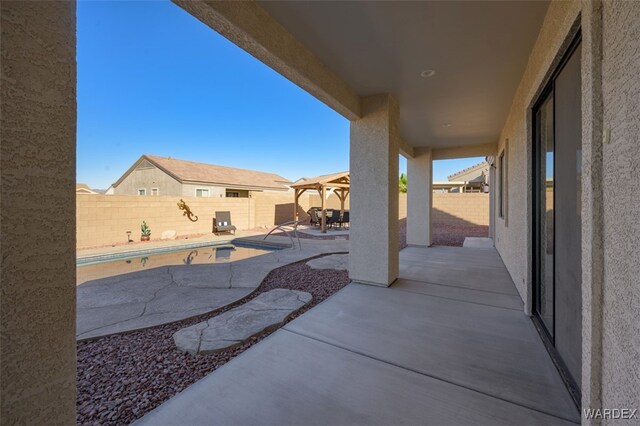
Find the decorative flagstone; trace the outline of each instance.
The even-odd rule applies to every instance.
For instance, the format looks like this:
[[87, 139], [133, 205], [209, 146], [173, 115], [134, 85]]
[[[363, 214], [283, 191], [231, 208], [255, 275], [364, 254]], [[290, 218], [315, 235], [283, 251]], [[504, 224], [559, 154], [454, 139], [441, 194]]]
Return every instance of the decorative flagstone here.
[[173, 336], [174, 341], [179, 350], [193, 354], [219, 352], [240, 344], [263, 331], [279, 327], [288, 317], [311, 301], [312, 297], [310, 293], [284, 289], [275, 289], [262, 294], [245, 304], [205, 321], [177, 331]]
[[348, 261], [349, 257], [348, 254], [336, 254], [325, 256], [310, 260], [306, 264], [313, 269], [324, 269], [345, 270], [349, 270], [349, 265]]

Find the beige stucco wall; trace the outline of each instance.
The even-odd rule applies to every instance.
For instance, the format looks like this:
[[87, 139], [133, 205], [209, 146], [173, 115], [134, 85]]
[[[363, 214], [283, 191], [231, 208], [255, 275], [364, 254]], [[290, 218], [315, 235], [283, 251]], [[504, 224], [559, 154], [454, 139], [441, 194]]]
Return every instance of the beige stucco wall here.
[[399, 106], [392, 96], [385, 94], [362, 99], [361, 105], [363, 118], [351, 122], [350, 131], [350, 208], [351, 212], [349, 276], [353, 280], [370, 284], [388, 286], [398, 277], [399, 266], [398, 243], [399, 224], [398, 215], [399, 208], [398, 169], [399, 145]]
[[607, 1], [603, 3], [602, 16], [602, 47], [603, 51], [602, 74], [603, 130], [611, 135], [602, 147], [603, 175], [602, 189], [604, 210], [604, 268], [602, 354], [603, 358], [602, 383], [602, 405], [606, 407], [627, 407], [640, 408], [640, 188], [637, 184], [640, 180], [640, 2]]
[[549, 73], [562, 55], [561, 47], [569, 42], [568, 36], [580, 13], [581, 3], [573, 1], [551, 3], [524, 73], [517, 90], [498, 144], [498, 155], [508, 143], [506, 158], [508, 182], [507, 189], [507, 211], [506, 218], [495, 218], [495, 244], [529, 312], [531, 301], [531, 267], [530, 263], [531, 243], [530, 235], [531, 223], [531, 146], [530, 109], [535, 98], [542, 89]]
[[1, 1], [0, 6], [1, 45], [0, 196], [0, 420], [2, 424], [66, 425], [75, 424], [75, 223], [74, 218], [76, 130], [75, 2]]
[[433, 192], [432, 188], [433, 180], [432, 171], [433, 167], [432, 152], [432, 148], [415, 148], [413, 158], [407, 158], [407, 195], [406, 200], [407, 204], [406, 209], [407, 213], [406, 228], [406, 243], [410, 246], [416, 246], [427, 247], [432, 244], [432, 237], [431, 235], [433, 219]]
[[152, 188], [159, 188], [160, 196], [176, 196], [182, 194], [182, 184], [177, 180], [158, 168], [154, 167], [152, 168], [138, 168], [134, 170], [127, 176], [123, 180], [117, 187], [114, 187], [114, 195], [137, 195], [139, 189], [145, 188], [149, 196]]
[[[508, 222], [496, 218], [496, 246], [529, 310], [531, 306], [531, 164], [531, 108], [534, 100], [564, 52], [571, 37], [573, 23], [577, 22], [582, 28], [582, 103], [583, 126], [582, 241], [583, 343], [582, 408], [637, 408], [640, 404], [640, 320], [638, 315], [640, 301], [640, 187], [625, 182], [637, 182], [640, 177], [640, 152], [638, 141], [640, 130], [640, 3], [619, 1], [591, 2], [552, 2], [543, 26], [520, 84], [499, 142], [499, 153], [508, 139]], [[602, 424], [613, 424], [615, 420], [603, 420]]]

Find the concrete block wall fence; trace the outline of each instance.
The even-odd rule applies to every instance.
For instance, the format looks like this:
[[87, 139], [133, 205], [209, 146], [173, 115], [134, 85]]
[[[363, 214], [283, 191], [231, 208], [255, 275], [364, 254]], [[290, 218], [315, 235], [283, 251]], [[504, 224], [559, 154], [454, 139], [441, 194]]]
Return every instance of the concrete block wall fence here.
[[432, 223], [436, 224], [457, 225], [489, 225], [489, 193], [433, 193], [433, 202]]
[[[216, 211], [230, 211], [234, 225], [241, 230], [252, 229], [258, 227], [269, 227], [291, 220], [293, 215], [293, 195], [289, 193], [264, 193], [253, 193], [251, 198], [219, 198], [177, 197], [165, 196], [153, 197], [77, 194], [76, 199], [76, 217], [77, 221], [76, 240], [77, 249], [125, 243], [127, 239], [127, 231], [131, 231], [131, 238], [135, 241], [140, 241], [140, 225], [144, 220], [151, 229], [151, 240], [159, 239], [163, 231], [174, 230], [180, 235], [206, 234], [212, 232], [212, 221]], [[434, 223], [488, 225], [489, 209], [488, 194], [442, 194], [434, 193]], [[320, 206], [320, 196], [316, 194], [302, 194], [298, 208], [299, 218], [305, 218], [307, 210], [312, 206]], [[176, 203], [182, 198], [198, 218], [197, 222], [190, 222], [178, 208]], [[406, 194], [400, 194], [399, 203], [399, 218], [406, 218]], [[327, 204], [329, 208], [340, 209], [340, 202], [335, 195], [330, 195]], [[349, 209], [349, 197], [344, 208]]]

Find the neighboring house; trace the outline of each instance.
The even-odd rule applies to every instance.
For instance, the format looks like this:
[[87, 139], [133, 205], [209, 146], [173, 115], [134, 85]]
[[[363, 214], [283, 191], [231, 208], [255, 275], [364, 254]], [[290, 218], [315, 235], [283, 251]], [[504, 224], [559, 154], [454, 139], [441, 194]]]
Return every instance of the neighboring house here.
[[482, 162], [472, 166], [459, 171], [453, 174], [448, 176], [448, 181], [480, 182], [485, 182], [488, 175], [490, 167], [486, 160]]
[[288, 181], [279, 175], [258, 171], [234, 168], [223, 166], [207, 164], [150, 155], [143, 155], [109, 189], [106, 193], [116, 195], [169, 196], [224, 197], [249, 197], [252, 192], [265, 192], [272, 191], [285, 192], [290, 190]]
[[459, 171], [453, 174], [448, 176], [448, 182], [433, 182], [433, 189], [437, 191], [450, 192], [487, 192], [488, 188], [489, 164], [485, 161]]
[[77, 183], [76, 186], [76, 194], [100, 194], [100, 193], [91, 189], [87, 184], [81, 183]]

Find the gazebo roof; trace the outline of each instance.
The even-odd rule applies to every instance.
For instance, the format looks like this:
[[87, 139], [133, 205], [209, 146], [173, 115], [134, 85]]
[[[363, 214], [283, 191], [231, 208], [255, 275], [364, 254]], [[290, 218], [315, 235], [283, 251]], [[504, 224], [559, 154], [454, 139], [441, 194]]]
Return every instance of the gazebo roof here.
[[291, 187], [295, 189], [316, 189], [323, 186], [331, 188], [349, 188], [350, 178], [350, 171], [345, 171], [345, 172], [323, 175], [307, 179], [298, 183], [292, 184]]

